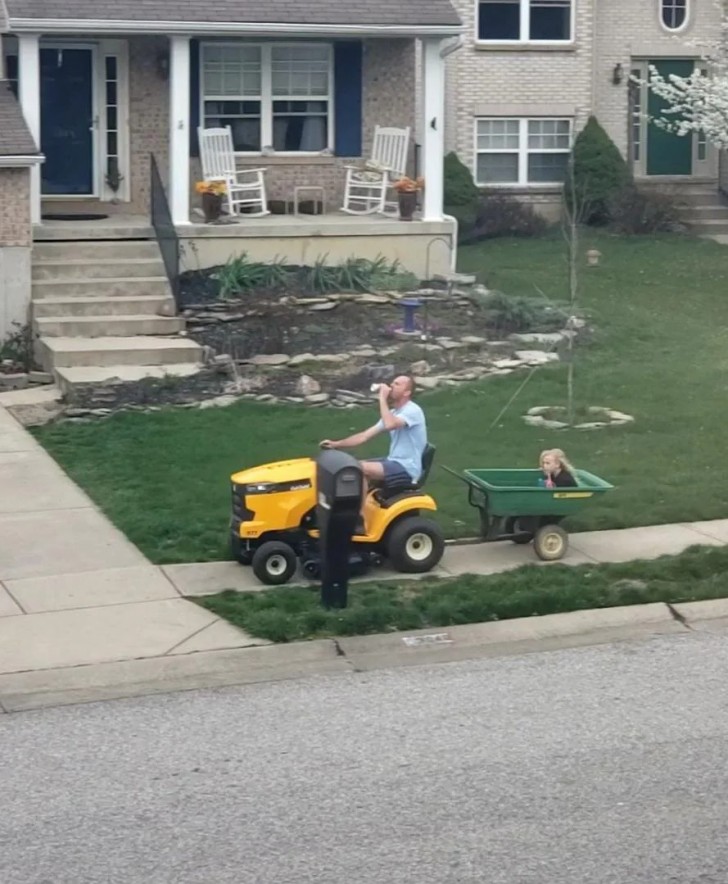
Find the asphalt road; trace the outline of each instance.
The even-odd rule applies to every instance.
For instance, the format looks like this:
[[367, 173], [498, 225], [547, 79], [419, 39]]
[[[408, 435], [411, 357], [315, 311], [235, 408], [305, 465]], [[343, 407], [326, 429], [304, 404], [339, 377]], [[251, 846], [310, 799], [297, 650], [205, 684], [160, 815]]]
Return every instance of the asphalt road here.
[[333, 677], [55, 709], [0, 717], [0, 882], [6, 884], [372, 884], [482, 882], [489, 884], [699, 884], [727, 884], [728, 868], [728, 634], [693, 633], [641, 642], [474, 662]]

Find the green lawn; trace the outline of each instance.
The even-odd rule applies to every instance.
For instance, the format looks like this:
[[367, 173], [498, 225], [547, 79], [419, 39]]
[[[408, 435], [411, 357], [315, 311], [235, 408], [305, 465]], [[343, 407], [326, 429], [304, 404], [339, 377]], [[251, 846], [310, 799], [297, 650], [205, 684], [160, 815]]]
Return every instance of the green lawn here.
[[588, 609], [658, 602], [677, 603], [724, 597], [728, 548], [692, 548], [679, 555], [646, 562], [578, 566], [552, 565], [547, 569], [534, 565], [493, 576], [470, 575], [442, 580], [430, 579], [350, 584], [347, 609], [330, 611], [321, 607], [319, 588], [283, 587], [255, 593], [226, 592], [192, 600], [256, 636], [278, 643], [340, 635], [359, 635], [494, 621]]
[[[590, 234], [582, 249], [595, 244], [603, 254], [601, 266], [582, 269], [583, 303], [598, 328], [594, 340], [579, 353], [575, 371], [578, 403], [604, 405], [634, 414], [636, 424], [610, 430], [553, 432], [525, 426], [520, 415], [532, 405], [565, 403], [565, 367], [539, 370], [495, 429], [487, 428], [523, 380], [522, 374], [489, 380], [455, 392], [448, 390], [421, 396], [438, 454], [429, 489], [437, 500], [448, 534], [474, 534], [476, 513], [467, 506], [465, 487], [436, 467], [532, 467], [542, 447], [562, 446], [575, 464], [603, 476], [618, 487], [570, 523], [571, 530], [590, 529], [728, 517], [728, 483], [724, 477], [728, 432], [724, 401], [728, 369], [728, 249], [711, 242], [678, 237], [628, 238]], [[100, 423], [51, 425], [37, 431], [38, 438], [124, 532], [156, 563], [226, 559], [230, 472], [243, 467], [284, 457], [311, 455], [319, 438], [340, 436], [373, 423], [376, 413], [266, 406], [242, 402], [226, 409], [167, 410], [152, 414], [122, 413]], [[541, 240], [498, 240], [461, 250], [460, 269], [476, 271], [488, 285], [511, 294], [534, 295], [537, 287], [554, 300], [565, 298], [566, 276], [563, 241], [555, 237]], [[382, 439], [368, 450], [383, 453]]]

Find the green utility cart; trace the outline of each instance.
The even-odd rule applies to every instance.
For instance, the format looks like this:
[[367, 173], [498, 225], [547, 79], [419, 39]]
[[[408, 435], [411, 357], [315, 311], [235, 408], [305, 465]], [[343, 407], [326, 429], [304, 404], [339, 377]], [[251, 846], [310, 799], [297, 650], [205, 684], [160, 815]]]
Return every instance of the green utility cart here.
[[533, 542], [536, 555], [547, 562], [563, 558], [568, 548], [568, 534], [560, 524], [563, 519], [575, 513], [584, 505], [613, 488], [608, 482], [585, 470], [574, 470], [573, 474], [578, 484], [574, 487], [559, 487], [547, 488], [543, 486], [544, 473], [538, 469], [467, 469], [460, 473], [444, 467], [449, 472], [468, 484], [468, 502], [479, 511], [481, 537], [485, 542], [509, 539], [518, 544]]

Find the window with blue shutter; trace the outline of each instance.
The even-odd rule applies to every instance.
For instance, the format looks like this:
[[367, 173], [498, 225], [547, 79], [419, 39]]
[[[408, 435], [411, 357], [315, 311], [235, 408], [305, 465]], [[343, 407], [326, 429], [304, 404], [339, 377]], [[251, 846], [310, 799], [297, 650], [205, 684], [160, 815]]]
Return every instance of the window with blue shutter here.
[[334, 86], [335, 108], [335, 155], [345, 157], [360, 157], [362, 152], [362, 41], [342, 41], [334, 43]]

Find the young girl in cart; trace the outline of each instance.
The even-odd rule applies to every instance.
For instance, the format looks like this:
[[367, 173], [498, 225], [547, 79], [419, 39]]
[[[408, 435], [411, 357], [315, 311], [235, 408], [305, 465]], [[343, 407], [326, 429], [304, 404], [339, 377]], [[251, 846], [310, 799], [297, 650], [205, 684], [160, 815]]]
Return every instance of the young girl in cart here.
[[544, 484], [546, 488], [561, 487], [573, 487], [577, 485], [577, 482], [573, 475], [573, 468], [567, 459], [563, 450], [559, 449], [549, 449], [541, 452], [539, 463], [540, 467], [544, 474]]

